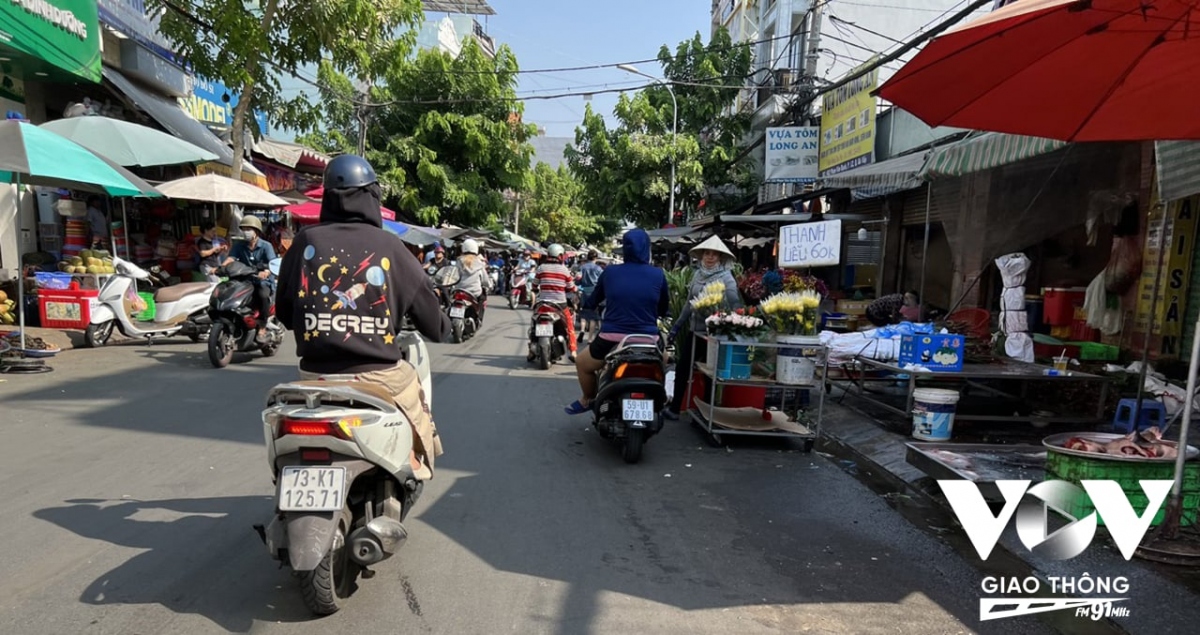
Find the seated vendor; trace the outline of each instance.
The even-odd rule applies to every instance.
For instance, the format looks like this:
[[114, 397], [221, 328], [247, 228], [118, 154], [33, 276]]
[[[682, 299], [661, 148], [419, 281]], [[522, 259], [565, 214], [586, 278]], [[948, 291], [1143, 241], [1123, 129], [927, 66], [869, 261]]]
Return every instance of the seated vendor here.
[[898, 323], [904, 320], [913, 321], [919, 321], [920, 315], [920, 309], [918, 296], [916, 292], [910, 291], [903, 294], [892, 294], [878, 298], [869, 304], [866, 310], [866, 317], [874, 326], [881, 327]]

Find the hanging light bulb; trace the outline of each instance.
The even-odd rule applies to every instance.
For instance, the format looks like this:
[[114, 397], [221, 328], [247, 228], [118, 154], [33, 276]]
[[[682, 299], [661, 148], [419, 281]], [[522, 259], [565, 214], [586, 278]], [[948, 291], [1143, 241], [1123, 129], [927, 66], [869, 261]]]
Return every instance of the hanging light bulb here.
[[866, 241], [868, 237], [868, 230], [864, 227], [860, 227], [857, 232], [857, 237], [859, 241]]

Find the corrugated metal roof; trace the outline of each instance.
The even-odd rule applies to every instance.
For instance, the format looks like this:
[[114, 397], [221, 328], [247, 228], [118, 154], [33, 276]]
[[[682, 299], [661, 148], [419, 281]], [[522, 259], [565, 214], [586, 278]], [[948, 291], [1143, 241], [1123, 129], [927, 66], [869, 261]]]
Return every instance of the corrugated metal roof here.
[[1064, 141], [994, 132], [988, 132], [934, 150], [918, 176], [926, 180], [959, 177], [969, 173], [978, 172], [1013, 163], [1029, 158], [1049, 153], [1067, 146]]
[[423, 10], [431, 12], [452, 13], [456, 13], [474, 15], [496, 15], [494, 9], [487, 4], [486, 0], [423, 0], [422, 5]]
[[835, 175], [819, 179], [820, 186], [828, 188], [847, 188], [853, 191], [852, 197], [856, 200], [884, 196], [892, 193], [920, 187], [924, 182], [918, 175], [925, 164], [930, 152], [926, 151], [902, 156], [871, 164]]

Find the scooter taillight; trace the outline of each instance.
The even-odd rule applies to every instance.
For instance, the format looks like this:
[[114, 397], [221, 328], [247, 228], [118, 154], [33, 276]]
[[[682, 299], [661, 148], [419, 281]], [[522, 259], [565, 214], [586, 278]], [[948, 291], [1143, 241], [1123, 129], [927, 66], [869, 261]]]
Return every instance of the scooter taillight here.
[[454, 301], [464, 301], [469, 303], [473, 303], [475, 299], [473, 296], [466, 292], [462, 291], [458, 291], [454, 296]]
[[663, 381], [663, 372], [661, 367], [656, 364], [621, 363], [614, 373], [614, 378], [619, 379], [636, 378], [649, 379], [657, 381]]
[[243, 319], [244, 324], [247, 328], [254, 329], [257, 327], [257, 311], [253, 314], [244, 316]]
[[537, 307], [536, 312], [540, 314], [556, 314], [560, 312], [557, 308], [550, 306], [542, 305]]
[[361, 425], [361, 419], [355, 418], [348, 418], [337, 420], [300, 419], [288, 417], [283, 417], [280, 423], [279, 432], [280, 437], [289, 435], [306, 436], [331, 436], [347, 440], [352, 439], [352, 429]]

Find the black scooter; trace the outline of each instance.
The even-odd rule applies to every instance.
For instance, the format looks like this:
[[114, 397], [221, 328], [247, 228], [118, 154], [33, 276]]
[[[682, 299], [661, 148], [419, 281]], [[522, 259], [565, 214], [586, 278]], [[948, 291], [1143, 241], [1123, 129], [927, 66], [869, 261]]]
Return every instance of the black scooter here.
[[[254, 281], [258, 275], [258, 270], [235, 260], [221, 269], [221, 274], [229, 279], [217, 286], [211, 298], [208, 314], [212, 322], [208, 340], [208, 353], [210, 361], [215, 368], [225, 368], [232, 360], [233, 353], [260, 350], [265, 358], [275, 355], [283, 341], [285, 330], [275, 317], [273, 307], [270, 315], [264, 318], [255, 306], [255, 292]], [[261, 344], [256, 339], [257, 329], [266, 320], [266, 342]], [[277, 260], [272, 267], [277, 268]]]
[[661, 412], [667, 403], [665, 384], [664, 345], [662, 337], [650, 335], [627, 335], [607, 356], [599, 381], [596, 399], [592, 400], [593, 424], [602, 438], [613, 440], [621, 443], [623, 460], [627, 463], [637, 463], [641, 458], [643, 446], [647, 439], [661, 431], [663, 424]]

